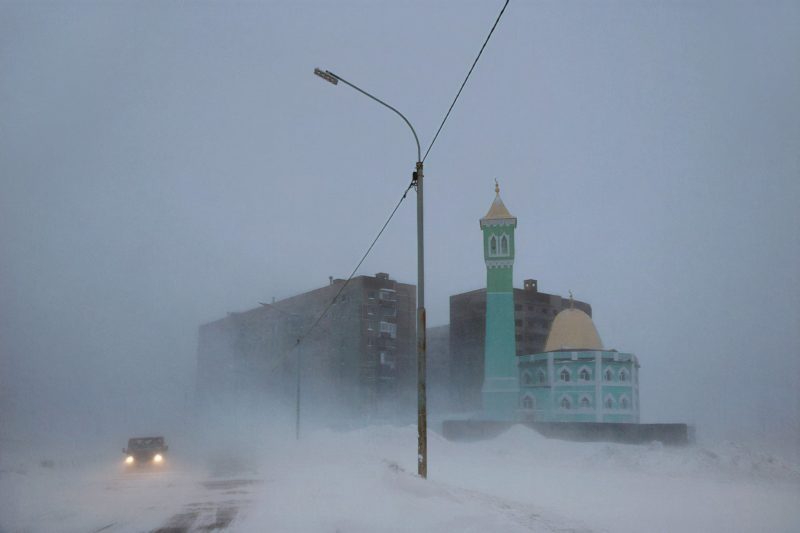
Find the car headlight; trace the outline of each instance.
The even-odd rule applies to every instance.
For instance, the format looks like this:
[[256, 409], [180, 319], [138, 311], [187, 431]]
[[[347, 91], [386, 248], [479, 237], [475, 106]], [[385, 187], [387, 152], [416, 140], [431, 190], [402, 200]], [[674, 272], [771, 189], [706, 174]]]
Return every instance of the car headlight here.
[[125, 459], [125, 463], [130, 465], [134, 463], [134, 457], [131, 455], [130, 455]]
[[157, 463], [161, 463], [163, 460], [163, 458], [161, 454], [156, 454], [153, 459], [154, 462]]

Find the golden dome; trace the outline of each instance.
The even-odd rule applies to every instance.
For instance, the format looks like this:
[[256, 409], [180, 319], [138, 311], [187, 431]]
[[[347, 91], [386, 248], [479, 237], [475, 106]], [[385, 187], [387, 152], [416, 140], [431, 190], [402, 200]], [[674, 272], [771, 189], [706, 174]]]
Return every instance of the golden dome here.
[[584, 311], [570, 307], [561, 311], [554, 319], [546, 343], [544, 351], [547, 352], [561, 350], [603, 350], [602, 344], [595, 326], [591, 318]]

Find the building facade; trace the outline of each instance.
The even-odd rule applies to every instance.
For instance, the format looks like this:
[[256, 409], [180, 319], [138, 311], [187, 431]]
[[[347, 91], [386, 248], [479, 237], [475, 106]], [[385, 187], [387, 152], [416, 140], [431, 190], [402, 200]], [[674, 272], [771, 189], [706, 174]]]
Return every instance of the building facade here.
[[[331, 279], [328, 285], [287, 299], [261, 304], [258, 308], [230, 314], [225, 318], [200, 326], [198, 349], [198, 397], [206, 403], [222, 398], [244, 398], [250, 393], [264, 393], [279, 398], [293, 398], [299, 363], [305, 399], [332, 412], [358, 414], [394, 407], [414, 398], [416, 309], [416, 289], [414, 285], [399, 283], [383, 272], [373, 276], [356, 276], [343, 288], [345, 280]], [[332, 300], [332, 305], [309, 335], [308, 331]]]

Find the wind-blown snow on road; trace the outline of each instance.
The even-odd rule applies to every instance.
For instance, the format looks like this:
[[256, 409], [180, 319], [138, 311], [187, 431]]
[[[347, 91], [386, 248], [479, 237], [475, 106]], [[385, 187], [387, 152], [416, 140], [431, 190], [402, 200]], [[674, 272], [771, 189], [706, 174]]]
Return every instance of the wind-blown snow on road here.
[[[661, 531], [797, 531], [800, 527], [800, 469], [775, 457], [730, 444], [709, 449], [697, 446], [670, 448], [655, 444], [640, 446], [603, 443], [578, 443], [547, 439], [519, 425], [493, 440], [470, 443], [449, 442], [432, 432], [429, 437], [429, 480], [416, 477], [416, 427], [378, 426], [344, 432], [321, 430], [304, 434], [300, 442], [266, 437], [246, 451], [229, 449], [230, 457], [217, 454], [216, 463], [226, 468], [182, 467], [161, 474], [125, 476], [109, 469], [93, 471], [71, 467], [14, 469], [4, 462], [0, 484], [0, 523], [3, 531], [114, 531], [149, 531], [168, 526], [186, 530], [341, 532], [404, 531], [605, 531], [622, 532]], [[246, 464], [233, 458], [247, 456]]]

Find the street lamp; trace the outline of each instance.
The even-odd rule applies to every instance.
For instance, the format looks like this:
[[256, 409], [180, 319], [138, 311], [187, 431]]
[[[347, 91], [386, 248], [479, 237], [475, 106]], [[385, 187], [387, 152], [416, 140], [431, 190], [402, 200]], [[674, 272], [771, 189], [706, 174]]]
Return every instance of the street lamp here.
[[316, 67], [313, 73], [335, 86], [340, 81], [391, 110], [401, 117], [410, 128], [417, 146], [418, 155], [415, 170], [412, 174], [412, 184], [415, 188], [417, 193], [417, 228], [418, 262], [417, 305], [417, 355], [418, 389], [418, 475], [423, 478], [427, 478], [427, 418], [426, 395], [426, 317], [424, 303], [424, 245], [423, 222], [423, 165], [418, 137], [413, 127], [406, 117], [392, 106], [328, 70], [323, 71]]

